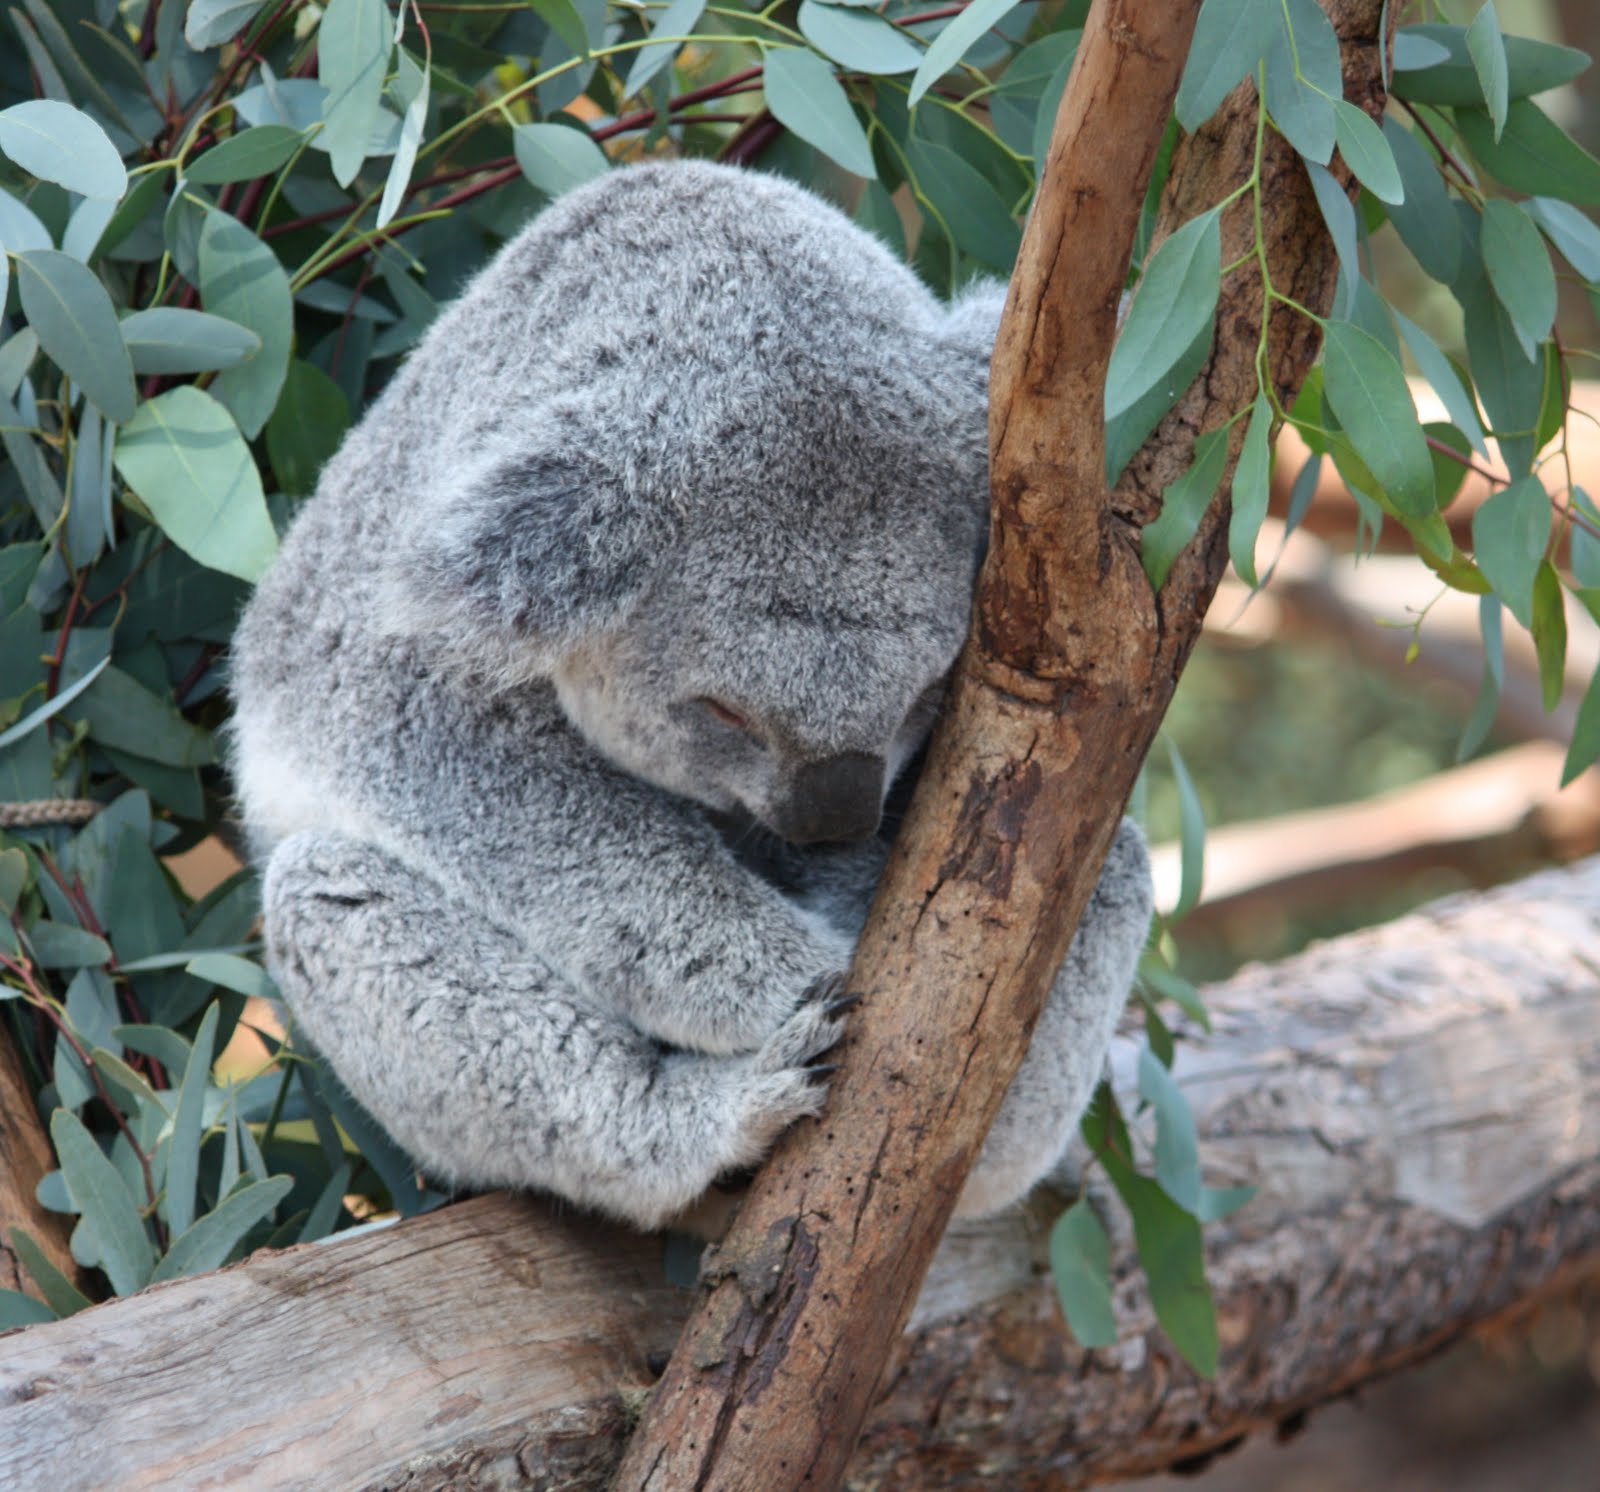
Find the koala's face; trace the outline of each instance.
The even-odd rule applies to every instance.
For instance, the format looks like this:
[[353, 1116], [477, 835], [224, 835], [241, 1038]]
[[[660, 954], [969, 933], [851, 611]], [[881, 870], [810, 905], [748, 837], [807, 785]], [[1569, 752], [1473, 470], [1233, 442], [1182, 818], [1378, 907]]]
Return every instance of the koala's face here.
[[791, 843], [858, 840], [876, 832], [887, 789], [927, 735], [966, 627], [977, 547], [974, 525], [962, 521], [946, 533], [911, 518], [894, 533], [875, 525], [842, 544], [836, 531], [822, 545], [799, 533], [739, 539], [736, 560], [709, 537], [664, 569], [626, 625], [573, 649], [554, 678], [568, 716], [592, 744], [625, 770], [723, 813], [750, 817]]

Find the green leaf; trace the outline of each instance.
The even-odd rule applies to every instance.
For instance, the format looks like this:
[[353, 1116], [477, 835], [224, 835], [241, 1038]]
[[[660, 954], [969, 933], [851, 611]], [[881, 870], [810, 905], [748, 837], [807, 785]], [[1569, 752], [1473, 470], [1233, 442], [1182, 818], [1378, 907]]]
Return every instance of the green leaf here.
[[185, 169], [187, 181], [203, 184], [220, 184], [247, 180], [274, 173], [289, 160], [304, 139], [303, 133], [281, 124], [267, 124], [247, 128], [188, 162]]
[[1536, 449], [1533, 433], [1545, 398], [1545, 369], [1542, 359], [1527, 356], [1511, 321], [1484, 277], [1457, 285], [1455, 293], [1463, 309], [1465, 337], [1473, 380], [1511, 476], [1516, 477], [1530, 472]]
[[381, 229], [392, 221], [406, 197], [425, 125], [430, 99], [431, 73], [426, 67], [419, 67], [403, 48], [397, 51], [397, 74], [394, 91], [397, 101], [403, 104], [400, 135], [386, 180], [375, 225]]
[[1157, 249], [1146, 266], [1111, 357], [1106, 378], [1105, 407], [1108, 420], [1129, 409], [1163, 379], [1194, 341], [1211, 327], [1220, 290], [1221, 270], [1220, 214], [1215, 208], [1178, 228]]
[[31, 878], [30, 866], [26, 853], [17, 847], [0, 850], [0, 920], [7, 920], [17, 909]]
[[1141, 561], [1154, 590], [1159, 590], [1177, 557], [1192, 539], [1219, 483], [1227, 458], [1228, 426], [1199, 435], [1195, 444], [1193, 461], [1189, 469], [1162, 492], [1162, 512], [1142, 532]]
[[1014, 9], [1020, 0], [973, 0], [972, 4], [955, 16], [931, 43], [912, 80], [907, 101], [909, 107], [915, 108], [931, 86], [957, 65], [978, 40]]
[[1356, 450], [1399, 513], [1411, 517], [1423, 517], [1435, 511], [1433, 470], [1426, 442], [1400, 365], [1381, 343], [1352, 323], [1334, 320], [1327, 323], [1324, 356], [1325, 394]]
[[121, 422], [133, 415], [136, 399], [132, 367], [109, 295], [95, 274], [77, 259], [56, 250], [31, 250], [15, 256], [17, 286], [22, 309], [43, 350], [110, 420]]
[[176, 1239], [153, 1273], [151, 1282], [155, 1283], [216, 1269], [223, 1265], [252, 1227], [270, 1214], [294, 1187], [290, 1176], [274, 1176], [265, 1181], [249, 1183], [231, 1193], [214, 1209], [196, 1222]]
[[90, 736], [97, 741], [139, 757], [177, 767], [208, 766], [216, 760], [216, 748], [211, 733], [186, 721], [169, 701], [148, 690], [122, 670], [112, 666], [102, 672], [72, 712], [87, 723]]
[[1208, 322], [1176, 363], [1148, 390], [1129, 407], [1106, 418], [1105, 445], [1107, 486], [1114, 486], [1128, 463], [1194, 380], [1211, 357], [1214, 340], [1214, 323]]
[[202, 1136], [202, 1114], [212, 1061], [220, 1007], [214, 1003], [208, 1006], [196, 1036], [178, 1094], [168, 1155], [164, 1210], [173, 1233], [182, 1236], [193, 1224], [197, 1207], [199, 1155]]
[[0, 750], [10, 747], [27, 736], [40, 725], [64, 709], [91, 686], [95, 680], [109, 665], [108, 657], [99, 662], [90, 672], [35, 708], [0, 735]]
[[1180, 888], [1177, 903], [1168, 915], [1168, 921], [1178, 922], [1197, 905], [1203, 888], [1206, 828], [1204, 814], [1193, 780], [1174, 742], [1168, 735], [1166, 741], [1180, 808]]
[[33, 949], [34, 961], [43, 969], [79, 968], [104, 965], [112, 958], [111, 950], [104, 940], [81, 928], [58, 922], [40, 921], [27, 934]]
[[383, 0], [328, 0], [318, 32], [318, 77], [327, 91], [322, 138], [330, 153], [333, 175], [340, 186], [350, 186], [366, 157], [368, 145], [379, 118], [379, 107], [393, 39], [393, 24]]
[[5, 190], [0, 189], [0, 245], [14, 253], [35, 249], [49, 250], [54, 246], [54, 241], [48, 229], [32, 210]]
[[[1392, 88], [1396, 95], [1409, 101], [1454, 106], [1481, 106], [1487, 102], [1484, 87], [1468, 46], [1468, 28], [1460, 25], [1424, 24], [1406, 27], [1397, 34]], [[1501, 39], [1507, 66], [1507, 95], [1511, 101], [1538, 94], [1575, 79], [1589, 66], [1590, 58], [1583, 51], [1512, 35]], [[1424, 42], [1430, 50], [1419, 55], [1419, 65], [1402, 64], [1402, 43]]]
[[706, 7], [706, 0], [674, 0], [655, 19], [650, 33], [670, 39], [642, 48], [635, 56], [623, 86], [623, 97], [633, 97], [675, 57], [684, 44], [682, 39], [692, 34]]
[[202, 564], [252, 582], [260, 577], [276, 551], [276, 536], [266, 509], [258, 471], [240, 434], [226, 410], [202, 390], [186, 386], [172, 389], [140, 406], [137, 415], [118, 432], [114, 455], [116, 467], [176, 544]]
[[1282, 0], [1268, 8], [1273, 11], [1274, 38], [1266, 54], [1265, 99], [1272, 121], [1292, 146], [1307, 160], [1327, 166], [1336, 142], [1334, 102], [1344, 95], [1338, 36], [1317, 0]]
[[1202, 1378], [1215, 1377], [1219, 1352], [1214, 1303], [1205, 1276], [1203, 1244], [1199, 1221], [1170, 1197], [1157, 1182], [1132, 1170], [1125, 1160], [1108, 1147], [1100, 1152], [1103, 1164], [1132, 1216], [1138, 1253], [1149, 1282], [1156, 1317], [1182, 1356]]
[[18, 1291], [0, 1288], [0, 1332], [43, 1323], [58, 1319], [56, 1313], [46, 1304]]
[[313, 492], [318, 473], [337, 448], [353, 421], [347, 399], [337, 384], [313, 364], [297, 359], [292, 363], [279, 402], [266, 426], [265, 437], [269, 459], [281, 491], [297, 497]]
[[156, 307], [135, 312], [121, 322], [121, 332], [136, 374], [185, 374], [230, 368], [256, 355], [263, 344], [256, 334], [227, 319], [200, 311], [171, 307]]
[[187, 972], [202, 980], [220, 985], [243, 995], [265, 998], [277, 998], [279, 993], [274, 981], [260, 964], [238, 956], [219, 952], [208, 952], [197, 955], [186, 966]]
[[1567, 203], [1549, 197], [1534, 197], [1520, 205], [1538, 224], [1556, 247], [1585, 281], [1600, 284], [1600, 228], [1583, 212]]
[[546, 196], [553, 198], [607, 172], [611, 164], [604, 152], [585, 131], [558, 124], [530, 124], [517, 127], [513, 132], [513, 144], [518, 165], [529, 182]]
[[1009, 276], [1021, 243], [1021, 231], [1008, 205], [981, 172], [954, 151], [914, 136], [907, 143], [907, 155], [919, 191], [927, 198], [959, 248], [991, 269]]
[[328, 1235], [334, 1230], [345, 1195], [349, 1193], [352, 1169], [346, 1161], [336, 1168], [319, 1194], [298, 1237], [297, 1242], [312, 1242]]
[[1499, 139], [1504, 128], [1509, 100], [1509, 71], [1504, 42], [1493, 2], [1483, 4], [1466, 31], [1466, 45], [1479, 85], [1482, 99], [1491, 117], [1495, 140]]
[[1213, 114], [1227, 96], [1248, 75], [1252, 74], [1279, 30], [1277, 6], [1260, 4], [1260, 0], [1203, 0], [1176, 102], [1176, 115], [1181, 126], [1190, 133]]
[[118, 201], [127, 190], [128, 177], [118, 152], [100, 125], [80, 110], [62, 102], [44, 99], [24, 101], [0, 111], [0, 151], [26, 172], [89, 198]]
[[1600, 758], [1600, 668], [1597, 668], [1586, 691], [1578, 712], [1569, 749], [1563, 764], [1561, 786], [1565, 787]]
[[816, 49], [846, 67], [873, 75], [892, 75], [916, 69], [924, 54], [907, 36], [874, 12], [825, 3], [821, 0], [802, 0], [798, 14], [799, 30]]
[[1471, 391], [1456, 368], [1426, 333], [1396, 309], [1390, 308], [1401, 334], [1419, 370], [1443, 403], [1452, 424], [1464, 434], [1471, 446], [1481, 454], [1487, 455], [1486, 436]]
[[1270, 402], [1264, 393], [1258, 393], [1232, 483], [1232, 507], [1229, 535], [1230, 555], [1236, 572], [1252, 589], [1258, 585], [1255, 563], [1255, 548], [1258, 533], [1266, 515], [1270, 494], [1270, 433], [1274, 416]]
[[1473, 516], [1472, 529], [1475, 562], [1506, 605], [1526, 628], [1532, 625], [1533, 589], [1549, 538], [1551, 509], [1548, 495], [1536, 477], [1524, 477], [1487, 499]]
[[1187, 1211], [1197, 1214], [1202, 1194], [1201, 1171], [1196, 1128], [1188, 1102], [1167, 1066], [1146, 1046], [1140, 1050], [1138, 1061], [1138, 1092], [1153, 1108], [1157, 1122], [1155, 1161], [1157, 1179], [1170, 1197]]
[[589, 39], [583, 20], [570, 0], [529, 0], [533, 9], [557, 35], [575, 58], [589, 55]]
[[1078, 1201], [1058, 1218], [1051, 1231], [1049, 1245], [1050, 1262], [1063, 1312], [1075, 1340], [1084, 1348], [1114, 1346], [1118, 1339], [1110, 1280], [1110, 1241], [1086, 1197]]
[[1517, 204], [1502, 198], [1490, 198], [1484, 203], [1481, 233], [1481, 250], [1491, 286], [1510, 318], [1523, 351], [1530, 358], [1537, 357], [1539, 344], [1549, 333], [1554, 322], [1557, 294], [1555, 276], [1547, 248], [1536, 224]]
[[1565, 666], [1568, 635], [1563, 591], [1556, 570], [1546, 559], [1540, 564], [1533, 588], [1532, 629], [1538, 660], [1544, 709], [1548, 714], [1559, 705], [1565, 685]]
[[1503, 134], [1496, 136], [1490, 116], [1482, 109], [1460, 108], [1455, 111], [1456, 122], [1473, 155], [1490, 175], [1512, 189], [1531, 195], [1545, 195], [1580, 204], [1600, 204], [1600, 160], [1582, 148], [1532, 102], [1524, 98], [1510, 104]]
[[1339, 151], [1352, 173], [1374, 196], [1387, 204], [1403, 203], [1405, 193], [1399, 169], [1382, 130], [1362, 109], [1341, 99], [1334, 102], [1335, 135]]
[[231, 411], [247, 439], [259, 435], [276, 403], [287, 371], [293, 338], [293, 304], [288, 279], [275, 255], [257, 236], [231, 215], [210, 209], [204, 216], [197, 252], [199, 285], [206, 309], [254, 332], [261, 340], [262, 350], [248, 362], [223, 372], [212, 387], [215, 397]]
[[55, 1318], [65, 1318], [89, 1307], [92, 1303], [51, 1261], [46, 1253], [28, 1231], [20, 1227], [12, 1227], [9, 1234], [12, 1246]]
[[832, 68], [812, 51], [795, 48], [769, 50], [765, 70], [765, 89], [768, 106], [781, 124], [853, 174], [867, 178], [877, 177], [868, 138]]
[[1226, 1188], [1202, 1188], [1199, 1205], [1195, 1214], [1202, 1223], [1218, 1222], [1239, 1210], [1255, 1197], [1258, 1188], [1253, 1186]]
[[100, 1265], [118, 1294], [130, 1294], [146, 1285], [154, 1265], [154, 1253], [136, 1202], [121, 1175], [79, 1119], [72, 1112], [60, 1108], [52, 1115], [50, 1129], [65, 1183], [74, 1206], [95, 1236]]
[[191, 47], [202, 51], [222, 44], [242, 30], [263, 7], [265, 0], [191, 0], [185, 20], [184, 37]]

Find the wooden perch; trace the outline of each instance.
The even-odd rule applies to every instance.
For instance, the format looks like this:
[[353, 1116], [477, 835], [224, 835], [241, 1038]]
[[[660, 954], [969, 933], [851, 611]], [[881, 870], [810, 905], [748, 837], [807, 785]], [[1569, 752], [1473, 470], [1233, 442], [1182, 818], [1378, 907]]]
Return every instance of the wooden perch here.
[[[1425, 870], [1451, 869], [1484, 886], [1503, 878], [1507, 870], [1542, 860], [1574, 858], [1600, 849], [1600, 772], [1584, 773], [1563, 791], [1559, 784], [1565, 749], [1554, 743], [1537, 740], [1359, 802], [1224, 826], [1208, 832], [1202, 900], [1183, 922], [1184, 932], [1327, 909], [1358, 896], [1370, 899]], [[1180, 847], [1165, 844], [1152, 852], [1158, 907], [1175, 904], [1180, 880]]]
[[42, 1294], [21, 1264], [12, 1242], [12, 1229], [26, 1229], [55, 1268], [80, 1287], [84, 1284], [82, 1273], [69, 1252], [67, 1219], [40, 1206], [34, 1191], [44, 1174], [55, 1167], [54, 1156], [20, 1057], [7, 1031], [0, 1027], [0, 1288], [19, 1290], [42, 1300]]
[[[1429, 1353], [1521, 1302], [1600, 1266], [1600, 860], [1486, 894], [1461, 897], [1210, 989], [1215, 1035], [1181, 1051], [1177, 1073], [1196, 1115], [1209, 1181], [1262, 1188], [1241, 1213], [1208, 1231], [1224, 1351], [1215, 1383], [1195, 1380], [1157, 1330], [1128, 1239], [1117, 1236], [1118, 1346], [1087, 1353], [1072, 1346], [1039, 1259], [1049, 1206], [947, 1236], [847, 1477], [862, 1492], [934, 1492], [980, 1485], [1039, 1492], [1137, 1475], [1201, 1454]], [[202, 1485], [296, 1492], [310, 1485], [358, 1489], [600, 1489], [616, 1464], [630, 1420], [693, 1299], [663, 1277], [661, 1242], [499, 1194], [410, 1221], [279, 1252], [0, 1338], [0, 1485], [12, 1492], [120, 1492]], [[1121, 1079], [1132, 1070], [1133, 1043], [1115, 1054]]]

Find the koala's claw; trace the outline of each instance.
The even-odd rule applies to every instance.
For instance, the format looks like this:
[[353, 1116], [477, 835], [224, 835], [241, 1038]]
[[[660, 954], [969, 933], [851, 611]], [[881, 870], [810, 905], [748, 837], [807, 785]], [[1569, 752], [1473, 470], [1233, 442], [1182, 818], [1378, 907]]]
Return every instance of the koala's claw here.
[[827, 1082], [830, 1077], [840, 1069], [841, 1064], [835, 1063], [811, 1063], [807, 1069], [807, 1075], [813, 1083], [822, 1084]]
[[858, 992], [846, 995], [830, 1003], [826, 1008], [826, 1013], [833, 1018], [837, 1018], [856, 1006], [862, 1003], [864, 996]]
[[819, 1003], [830, 1004], [838, 999], [843, 992], [846, 982], [846, 973], [842, 971], [831, 971], [818, 977], [807, 988], [801, 998], [802, 1004], [811, 1003]]

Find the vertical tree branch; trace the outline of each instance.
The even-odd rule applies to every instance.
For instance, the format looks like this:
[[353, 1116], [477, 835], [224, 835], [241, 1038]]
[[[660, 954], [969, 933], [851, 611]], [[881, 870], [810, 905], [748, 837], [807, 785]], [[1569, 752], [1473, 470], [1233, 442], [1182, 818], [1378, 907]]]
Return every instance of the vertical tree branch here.
[[[1103, 381], [1146, 181], [1181, 75], [1199, 0], [1098, 0], [1089, 18], [1024, 242], [994, 358], [991, 394], [992, 533], [969, 636], [923, 776], [857, 953], [850, 986], [867, 994], [822, 1120], [790, 1131], [760, 1176], [729, 1235], [702, 1268], [702, 1297], [625, 1457], [616, 1485], [627, 1492], [836, 1487], [931, 1256], [1031, 1032], [1225, 563], [1228, 501], [1219, 495], [1156, 597], [1138, 561], [1137, 528], [1159, 512], [1159, 493], [1189, 465], [1196, 435], [1222, 424], [1252, 400], [1264, 297], [1254, 259], [1223, 284], [1215, 356], [1110, 493], [1103, 479]], [[1263, 162], [1262, 239], [1273, 284], [1313, 310], [1330, 303], [1336, 264], [1307, 179], [1294, 154], [1269, 130]], [[1257, 129], [1255, 89], [1248, 82], [1175, 154], [1157, 231], [1161, 235], [1222, 199], [1251, 176]], [[1380, 112], [1380, 0], [1324, 0], [1346, 47], [1347, 97]], [[1318, 350], [1317, 325], [1281, 310], [1272, 317], [1265, 365], [1282, 395], [1297, 389]], [[1243, 198], [1223, 219], [1225, 264], [1255, 243], [1254, 205]]]
[[39, 1181], [56, 1163], [18, 1052], [9, 1033], [0, 1022], [0, 1287], [42, 1298], [40, 1291], [22, 1266], [11, 1243], [11, 1229], [24, 1228], [40, 1246], [51, 1263], [79, 1287], [83, 1285], [82, 1273], [69, 1251], [67, 1219], [40, 1206], [34, 1193]]

